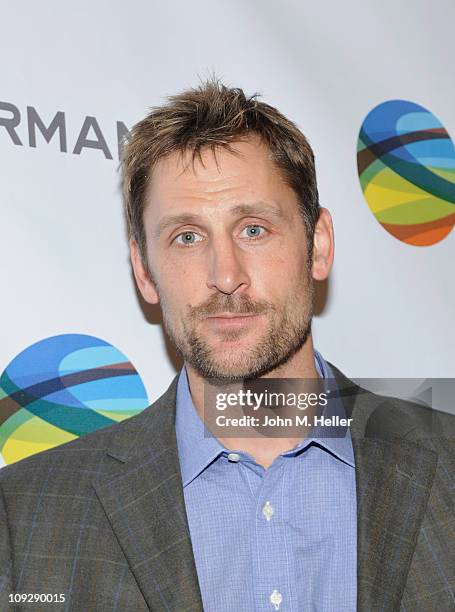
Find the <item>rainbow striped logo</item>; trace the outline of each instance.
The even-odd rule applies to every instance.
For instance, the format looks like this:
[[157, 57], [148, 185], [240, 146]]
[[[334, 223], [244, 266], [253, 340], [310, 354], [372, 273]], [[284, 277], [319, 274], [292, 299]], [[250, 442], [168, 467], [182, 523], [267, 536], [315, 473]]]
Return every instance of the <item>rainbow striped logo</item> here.
[[428, 246], [439, 242], [449, 234], [455, 223], [455, 147], [446, 130], [438, 119], [422, 106], [406, 100], [391, 100], [376, 106], [367, 116], [362, 125], [358, 139], [357, 162], [361, 187], [369, 207], [380, 224], [394, 237], [408, 244], [419, 246]]
[[44, 339], [32, 345], [17, 355], [5, 369], [0, 378], [0, 456], [6, 464], [12, 463], [36, 453], [59, 445], [132, 416], [144, 409], [148, 404], [147, 393], [140, 377], [130, 362], [118, 349], [96, 337], [78, 334], [65, 334]]

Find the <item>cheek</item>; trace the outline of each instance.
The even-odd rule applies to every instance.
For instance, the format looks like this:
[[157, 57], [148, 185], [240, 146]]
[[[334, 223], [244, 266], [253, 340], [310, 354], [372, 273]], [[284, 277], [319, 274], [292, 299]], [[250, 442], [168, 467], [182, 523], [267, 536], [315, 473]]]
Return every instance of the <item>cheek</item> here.
[[289, 292], [288, 285], [290, 281], [289, 272], [289, 264], [283, 256], [269, 256], [263, 258], [251, 276], [251, 292], [256, 297], [272, 303], [281, 309], [283, 301]]
[[176, 314], [178, 313], [183, 314], [189, 305], [193, 306], [198, 304], [203, 298], [202, 294], [203, 285], [197, 271], [190, 265], [186, 265], [178, 269], [176, 266], [166, 265], [160, 271], [160, 285], [165, 302], [166, 307]]
[[285, 253], [279, 253], [262, 258], [255, 277], [264, 282], [270, 287], [286, 286], [290, 283], [294, 283], [301, 274], [305, 260], [301, 257], [300, 253], [292, 252], [289, 250]]
[[281, 256], [266, 260], [257, 279], [257, 291], [266, 300], [274, 303], [285, 309], [295, 300], [305, 300], [308, 290], [308, 274], [306, 270], [306, 258], [294, 253], [294, 259], [288, 259]]

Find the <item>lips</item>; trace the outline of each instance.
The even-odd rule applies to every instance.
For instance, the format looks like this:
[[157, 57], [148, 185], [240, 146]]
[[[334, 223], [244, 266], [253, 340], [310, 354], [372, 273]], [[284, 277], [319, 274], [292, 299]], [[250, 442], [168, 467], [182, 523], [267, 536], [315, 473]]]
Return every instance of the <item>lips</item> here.
[[209, 324], [220, 327], [238, 327], [250, 324], [258, 319], [257, 318], [261, 315], [251, 314], [222, 313], [217, 315], [213, 315], [206, 318], [206, 320]]
[[258, 316], [253, 313], [219, 313], [221, 314], [211, 315], [206, 318], [237, 318], [241, 317]]

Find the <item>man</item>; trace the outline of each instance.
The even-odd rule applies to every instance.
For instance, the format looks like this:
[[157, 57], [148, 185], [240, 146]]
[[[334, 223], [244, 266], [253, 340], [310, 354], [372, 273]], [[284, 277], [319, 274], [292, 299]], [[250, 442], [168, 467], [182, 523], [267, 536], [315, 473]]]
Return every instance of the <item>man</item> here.
[[[138, 286], [146, 302], [161, 305], [165, 327], [185, 364], [161, 399], [135, 417], [0, 470], [0, 609], [26, 593], [53, 594], [55, 603], [34, 603], [32, 609], [76, 610], [265, 611], [339, 611], [450, 610], [454, 608], [455, 553], [453, 471], [455, 454], [444, 416], [418, 406], [365, 393], [314, 350], [311, 332], [314, 282], [328, 278], [333, 259], [333, 229], [329, 211], [319, 207], [312, 150], [302, 133], [276, 109], [214, 81], [171, 98], [134, 127], [124, 151], [123, 168], [132, 265]], [[204, 394], [224, 383], [273, 379], [334, 379], [338, 393], [337, 410], [353, 422], [343, 436], [325, 438], [316, 428], [301, 437], [204, 436]], [[14, 609], [29, 609], [25, 602]]]

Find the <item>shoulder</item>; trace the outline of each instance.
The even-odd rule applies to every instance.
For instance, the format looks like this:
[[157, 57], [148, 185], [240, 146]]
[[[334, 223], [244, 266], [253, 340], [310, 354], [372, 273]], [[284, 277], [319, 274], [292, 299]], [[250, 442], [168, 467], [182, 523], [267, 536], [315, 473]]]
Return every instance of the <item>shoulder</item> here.
[[[61, 445], [38, 453], [0, 469], [0, 487], [13, 487], [32, 486], [35, 490], [40, 483], [45, 487], [57, 485], [69, 488], [74, 483], [92, 482], [96, 477], [102, 477], [109, 466], [110, 456], [116, 456], [120, 459], [148, 449], [160, 446], [164, 434], [172, 429], [175, 406], [175, 395], [176, 377], [166, 392], [147, 408], [134, 416]], [[154, 431], [160, 435], [150, 435]]]
[[441, 438], [453, 438], [455, 434], [455, 416], [432, 408], [428, 406], [390, 396], [377, 396], [378, 405], [368, 419], [365, 435], [369, 437], [380, 437], [385, 439], [397, 437], [413, 441]]
[[329, 364], [335, 376], [346, 410], [353, 419], [357, 437], [390, 441], [399, 439], [417, 443], [436, 450], [438, 446], [445, 445], [444, 440], [450, 445], [455, 442], [455, 416], [449, 413], [434, 409], [427, 405], [391, 396], [380, 395], [364, 388], [348, 378], [335, 366]]
[[82, 470], [92, 463], [99, 461], [100, 455], [104, 453], [114, 435], [121, 430], [126, 421], [123, 421], [88, 434], [80, 438], [41, 452], [6, 466], [0, 469], [0, 483], [5, 483], [12, 480], [28, 479], [44, 470], [47, 471], [54, 466], [64, 465], [69, 461], [74, 471]]
[[[12, 483], [25, 485], [35, 483], [44, 477], [49, 478], [55, 478], [55, 474], [66, 472], [67, 478], [74, 477], [78, 472], [82, 475], [91, 472], [95, 473], [97, 469], [102, 469], [103, 458], [112, 441], [119, 434], [127, 427], [130, 419], [126, 420], [109, 426], [53, 448], [37, 453], [0, 469], [0, 485], [7, 486]], [[136, 419], [138, 415], [130, 418]]]

